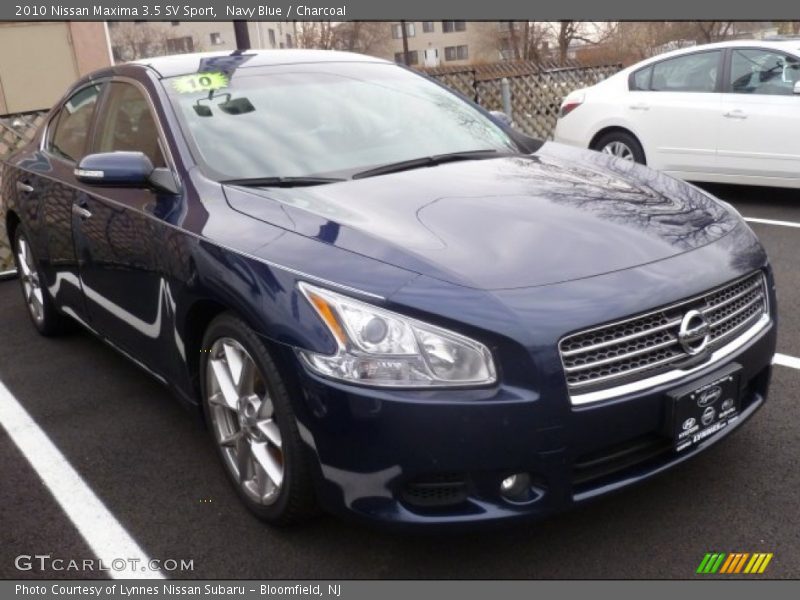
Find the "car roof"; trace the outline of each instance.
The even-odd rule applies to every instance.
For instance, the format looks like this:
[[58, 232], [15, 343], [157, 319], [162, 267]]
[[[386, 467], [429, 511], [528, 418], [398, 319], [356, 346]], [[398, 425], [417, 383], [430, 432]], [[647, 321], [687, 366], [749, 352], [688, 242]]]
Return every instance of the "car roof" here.
[[287, 49], [277, 49], [273, 50], [252, 50], [228, 52], [224, 51], [183, 54], [155, 57], [140, 59], [122, 64], [131, 65], [139, 65], [152, 69], [162, 78], [197, 72], [201, 60], [210, 58], [241, 55], [249, 57], [247, 61], [241, 68], [290, 64], [335, 62], [363, 62], [386, 63], [391, 62], [379, 58], [355, 53], [327, 50]]

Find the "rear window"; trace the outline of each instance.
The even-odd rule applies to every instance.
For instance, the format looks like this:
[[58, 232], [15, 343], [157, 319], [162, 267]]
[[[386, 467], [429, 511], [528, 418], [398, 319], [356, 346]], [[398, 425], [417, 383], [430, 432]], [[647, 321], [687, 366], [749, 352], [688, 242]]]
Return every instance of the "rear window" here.
[[629, 82], [629, 89], [632, 91], [645, 91], [650, 89], [650, 84], [653, 67], [649, 66], [633, 73]]
[[691, 92], [714, 92], [716, 88], [719, 68], [720, 51], [708, 51], [681, 56], [656, 63], [653, 67], [650, 89], [654, 91]]

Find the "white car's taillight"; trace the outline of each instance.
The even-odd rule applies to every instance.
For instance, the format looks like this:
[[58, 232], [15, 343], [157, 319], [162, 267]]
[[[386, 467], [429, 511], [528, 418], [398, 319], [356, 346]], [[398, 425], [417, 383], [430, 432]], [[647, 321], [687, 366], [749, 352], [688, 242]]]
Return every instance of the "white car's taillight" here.
[[573, 111], [584, 102], [585, 98], [585, 94], [574, 94], [567, 97], [563, 102], [560, 109], [560, 118], [564, 117]]

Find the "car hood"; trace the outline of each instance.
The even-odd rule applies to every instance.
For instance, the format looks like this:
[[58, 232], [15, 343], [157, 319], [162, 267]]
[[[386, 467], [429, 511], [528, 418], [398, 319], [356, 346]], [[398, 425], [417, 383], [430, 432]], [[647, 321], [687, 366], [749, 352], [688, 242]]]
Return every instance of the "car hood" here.
[[405, 269], [459, 285], [488, 290], [536, 286], [589, 277], [651, 263], [712, 243], [733, 229], [740, 220], [733, 212], [692, 186], [637, 165], [594, 152], [548, 143], [533, 155], [451, 163], [380, 176], [306, 188], [247, 188], [225, 185], [225, 195], [233, 209], [328, 244], [368, 256]]

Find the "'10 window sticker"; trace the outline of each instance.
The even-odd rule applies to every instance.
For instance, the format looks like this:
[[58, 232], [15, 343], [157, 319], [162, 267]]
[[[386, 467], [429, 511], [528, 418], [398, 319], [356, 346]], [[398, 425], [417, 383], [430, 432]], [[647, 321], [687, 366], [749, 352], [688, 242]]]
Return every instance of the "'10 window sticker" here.
[[176, 78], [172, 83], [176, 92], [183, 94], [217, 90], [228, 86], [229, 78], [224, 74], [220, 72], [205, 72], [203, 73], [197, 73]]

